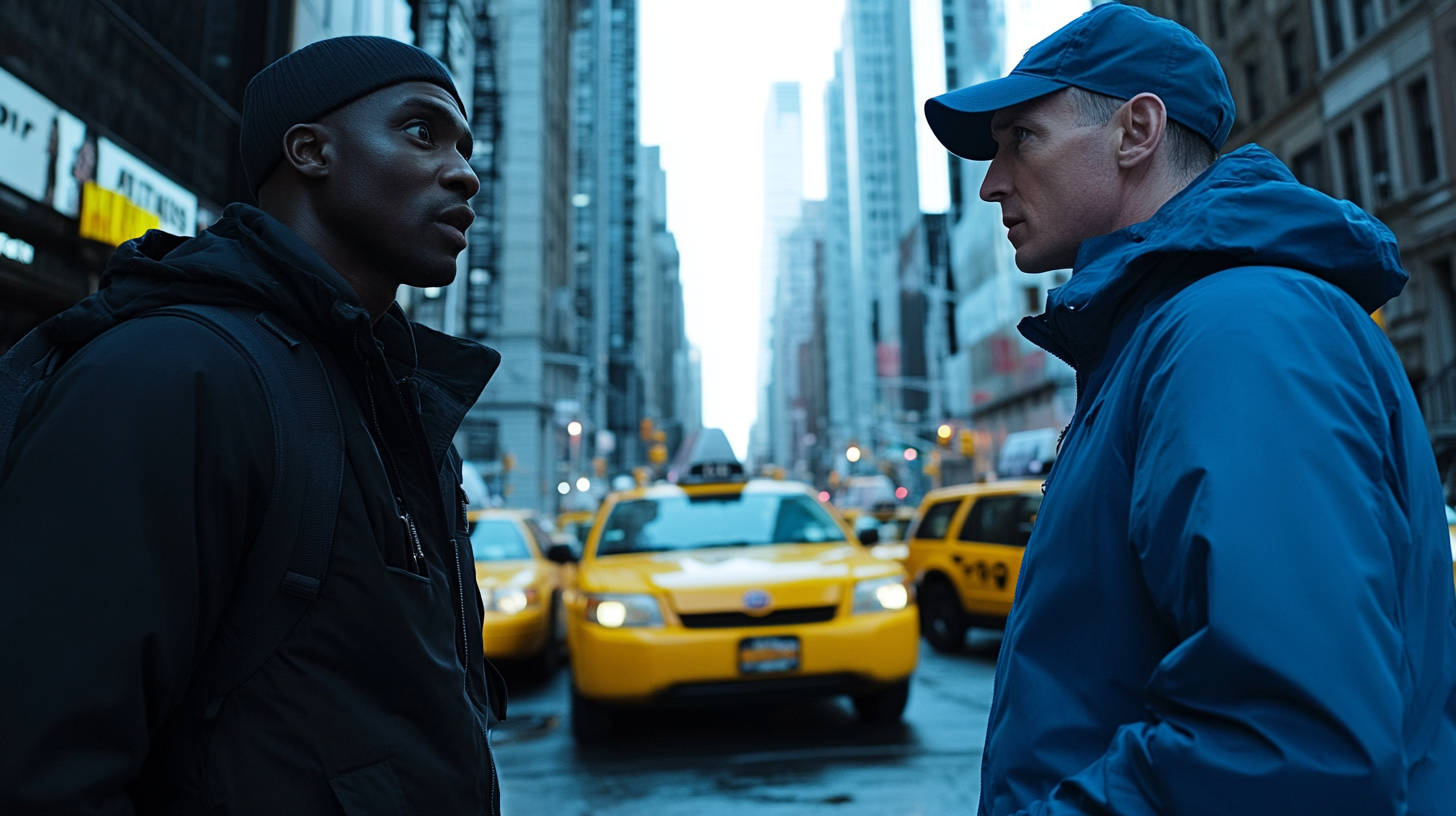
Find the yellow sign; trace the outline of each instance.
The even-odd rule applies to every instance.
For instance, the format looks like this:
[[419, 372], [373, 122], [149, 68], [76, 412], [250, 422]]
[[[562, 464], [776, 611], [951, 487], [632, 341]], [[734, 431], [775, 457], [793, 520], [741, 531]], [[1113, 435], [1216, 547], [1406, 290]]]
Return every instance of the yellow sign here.
[[86, 182], [83, 191], [80, 218], [80, 236], [115, 246], [143, 235], [147, 230], [160, 228], [160, 220], [158, 216], [139, 207], [123, 195], [103, 188], [93, 182]]

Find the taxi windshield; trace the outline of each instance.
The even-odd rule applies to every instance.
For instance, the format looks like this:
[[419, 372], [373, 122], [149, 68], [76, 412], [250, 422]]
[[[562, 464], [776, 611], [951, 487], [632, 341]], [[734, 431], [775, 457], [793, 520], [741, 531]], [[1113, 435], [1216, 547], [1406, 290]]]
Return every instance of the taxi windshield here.
[[819, 503], [806, 495], [740, 494], [701, 496], [675, 496], [624, 501], [616, 505], [607, 520], [597, 550], [597, 555], [685, 550], [702, 548], [752, 546], [786, 543], [843, 542], [845, 538], [839, 527]]
[[479, 562], [530, 559], [531, 554], [527, 544], [517, 525], [512, 521], [505, 519], [482, 519], [473, 523], [470, 537], [475, 561]]

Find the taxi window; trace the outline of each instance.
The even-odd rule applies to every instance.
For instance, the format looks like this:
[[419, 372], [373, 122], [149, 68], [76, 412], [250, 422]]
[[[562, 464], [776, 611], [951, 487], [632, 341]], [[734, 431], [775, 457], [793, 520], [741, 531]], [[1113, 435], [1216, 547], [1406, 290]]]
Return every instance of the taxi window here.
[[553, 539], [550, 533], [546, 531], [536, 519], [528, 518], [524, 520], [533, 537], [536, 549], [539, 553], [543, 553], [553, 545]]
[[959, 540], [1018, 546], [1025, 546], [1029, 540], [1033, 522], [1043, 499], [1040, 495], [984, 496], [975, 502], [967, 516], [959, 535]]
[[676, 496], [625, 501], [616, 505], [605, 523], [597, 551], [598, 556], [637, 552], [657, 552], [716, 547], [753, 546], [781, 543], [841, 542], [845, 540], [840, 528], [813, 498], [796, 495], [731, 494], [701, 497]]
[[481, 519], [474, 523], [470, 538], [476, 562], [527, 559], [532, 557], [526, 542], [515, 522], [504, 519]]
[[942, 539], [946, 536], [953, 517], [960, 503], [959, 498], [934, 504], [925, 513], [911, 537], [922, 539]]

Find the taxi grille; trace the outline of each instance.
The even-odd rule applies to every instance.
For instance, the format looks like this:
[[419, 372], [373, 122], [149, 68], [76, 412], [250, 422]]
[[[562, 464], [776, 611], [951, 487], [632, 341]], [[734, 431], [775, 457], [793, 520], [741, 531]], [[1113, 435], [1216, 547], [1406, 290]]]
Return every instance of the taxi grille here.
[[765, 615], [754, 616], [741, 612], [731, 612], [688, 614], [680, 614], [679, 618], [685, 628], [726, 628], [776, 626], [827, 622], [834, 618], [837, 610], [836, 606], [799, 608], [775, 610]]

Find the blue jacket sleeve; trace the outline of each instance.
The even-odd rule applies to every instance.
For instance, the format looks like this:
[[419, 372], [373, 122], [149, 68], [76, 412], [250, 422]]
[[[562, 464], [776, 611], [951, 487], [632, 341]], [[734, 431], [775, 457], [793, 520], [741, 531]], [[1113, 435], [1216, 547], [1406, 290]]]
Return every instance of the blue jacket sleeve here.
[[187, 319], [155, 317], [125, 323], [80, 351], [47, 383], [19, 427], [10, 451], [13, 467], [0, 488], [0, 799], [0, 813], [127, 814], [134, 810], [127, 790], [139, 777], [152, 737], [185, 691], [195, 661], [215, 630], [272, 481], [272, 436], [267, 404], [247, 361], [222, 338]]
[[1443, 573], [1431, 534], [1439, 534], [1439, 488], [1423, 425], [1389, 344], [1348, 298], [1311, 278], [1311, 285], [1253, 302], [1235, 286], [1210, 286], [1188, 303], [1171, 302], [1159, 316], [1140, 370], [1143, 397], [1130, 441], [1136, 448], [1129, 544], [1141, 565], [1147, 592], [1180, 644], [1163, 659], [1145, 686], [1149, 717], [1120, 727], [1101, 758], [1028, 811], [1041, 814], [1387, 813], [1404, 795], [1413, 665], [1402, 617], [1422, 610], [1404, 608], [1407, 580]]

